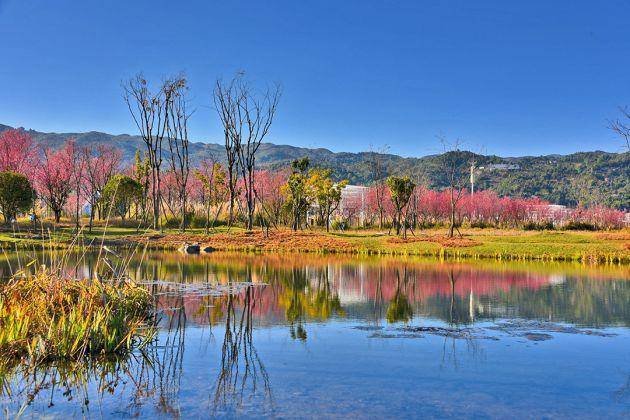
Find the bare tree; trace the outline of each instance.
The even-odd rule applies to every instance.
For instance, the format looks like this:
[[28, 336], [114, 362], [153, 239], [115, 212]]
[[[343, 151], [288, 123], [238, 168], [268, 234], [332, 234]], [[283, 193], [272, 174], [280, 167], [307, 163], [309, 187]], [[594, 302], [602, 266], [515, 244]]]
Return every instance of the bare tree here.
[[186, 95], [187, 89], [187, 83], [184, 77], [180, 76], [166, 81], [163, 88], [165, 95], [169, 102], [166, 104], [168, 117], [167, 126], [167, 136], [170, 154], [168, 160], [175, 179], [181, 212], [180, 232], [184, 233], [186, 221], [187, 201], [187, 188], [190, 172], [189, 149], [189, 144], [187, 126], [188, 120], [192, 113], [188, 112]]
[[450, 210], [449, 231], [448, 236], [452, 238], [456, 229], [460, 237], [462, 236], [459, 230], [456, 217], [457, 211], [457, 207], [463, 195], [463, 192], [468, 179], [469, 162], [466, 158], [465, 153], [460, 150], [462, 144], [462, 140], [448, 141], [445, 137], [440, 137], [444, 152], [441, 157], [443, 169], [445, 172], [450, 198]]
[[147, 154], [151, 171], [151, 188], [153, 204], [153, 229], [161, 228], [160, 222], [161, 186], [161, 171], [163, 147], [163, 140], [167, 132], [169, 117], [169, 107], [171, 90], [161, 87], [154, 93], [150, 88], [147, 81], [141, 73], [123, 84], [123, 96], [133, 119], [147, 148]]
[[224, 130], [224, 143], [226, 154], [227, 184], [229, 196], [229, 212], [228, 225], [231, 226], [234, 220], [234, 211], [236, 195], [236, 186], [238, 179], [238, 169], [237, 165], [239, 140], [241, 133], [242, 121], [238, 121], [241, 97], [236, 86], [236, 79], [237, 75], [229, 84], [225, 84], [221, 79], [216, 80], [213, 96], [215, 106]]
[[609, 128], [625, 139], [626, 144], [626, 148], [630, 153], [630, 108], [626, 106], [627, 107], [619, 107], [622, 117], [615, 120], [609, 120]]
[[71, 180], [76, 197], [75, 208], [75, 230], [78, 232], [80, 228], [80, 210], [82, 191], [82, 185], [85, 179], [85, 163], [81, 151], [74, 141], [72, 141], [72, 150], [69, 157], [71, 164]]
[[95, 147], [89, 146], [83, 147], [81, 151], [83, 160], [85, 167], [84, 171], [85, 182], [83, 182], [84, 194], [90, 206], [89, 231], [92, 231], [93, 224], [96, 210], [100, 208], [99, 200], [102, 195], [105, 185], [118, 169], [120, 165], [121, 155], [120, 151], [115, 148], [107, 147], [103, 145], [99, 145]]
[[247, 207], [247, 229], [253, 229], [256, 196], [255, 185], [255, 166], [256, 154], [262, 142], [269, 132], [272, 124], [281, 94], [281, 89], [278, 84], [272, 89], [268, 89], [259, 96], [251, 90], [246, 82], [242, 82], [241, 87], [244, 100], [240, 102], [241, 108], [240, 114], [244, 116], [244, 126], [243, 135], [239, 136], [240, 142], [237, 155], [242, 177], [245, 185], [245, 199]]
[[[201, 162], [198, 168], [194, 171], [194, 175], [201, 184], [200, 193], [199, 197], [203, 205], [205, 212], [205, 234], [209, 233], [210, 228], [214, 228], [219, 215], [221, 212], [226, 198], [225, 177], [225, 172], [221, 164], [220, 165], [211, 154], [209, 157]], [[215, 210], [214, 217], [211, 222], [211, 207], [215, 205]]]
[[[224, 127], [226, 139], [226, 152], [228, 156], [228, 176], [231, 180], [230, 160], [236, 157], [236, 163], [244, 184], [245, 202], [247, 213], [247, 229], [253, 229], [254, 216], [256, 199], [255, 182], [255, 164], [257, 151], [270, 130], [281, 94], [281, 89], [279, 85], [275, 85], [273, 89], [268, 88], [262, 93], [256, 92], [244, 78], [243, 73], [239, 73], [226, 88], [219, 80], [215, 89], [215, 104]], [[230, 218], [232, 218], [234, 193], [230, 191]]]
[[379, 229], [383, 229], [384, 215], [385, 212], [384, 207], [384, 197], [387, 192], [387, 188], [385, 180], [387, 174], [386, 173], [383, 156], [389, 152], [389, 147], [386, 145], [375, 151], [371, 149], [369, 152], [367, 161], [370, 169], [372, 181], [375, 188], [376, 199], [379, 215]]

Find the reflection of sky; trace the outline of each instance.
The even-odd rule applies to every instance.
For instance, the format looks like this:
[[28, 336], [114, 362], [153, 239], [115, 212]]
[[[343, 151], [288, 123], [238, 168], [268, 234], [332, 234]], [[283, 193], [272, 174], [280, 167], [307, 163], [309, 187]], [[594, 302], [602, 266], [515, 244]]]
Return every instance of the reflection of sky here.
[[[468, 266], [436, 266], [426, 265], [405, 270], [363, 264], [341, 265], [328, 264], [322, 267], [308, 265], [302, 269], [278, 270], [272, 272], [265, 266], [252, 268], [248, 275], [234, 274], [229, 277], [233, 281], [243, 281], [251, 277], [268, 285], [257, 290], [257, 304], [254, 310], [261, 324], [275, 324], [286, 322], [285, 312], [292, 302], [300, 301], [305, 307], [313, 306], [321, 297], [321, 291], [328, 287], [327, 300], [338, 299], [344, 311], [342, 315], [357, 318], [373, 318], [376, 307], [387, 307], [397, 293], [402, 293], [411, 305], [416, 316], [426, 316], [469, 323], [479, 319], [499, 317], [522, 317], [534, 319], [547, 319], [596, 326], [630, 324], [630, 310], [624, 303], [630, 296], [630, 286], [628, 281], [579, 279], [556, 273], [542, 274], [516, 270], [476, 270]], [[205, 324], [208, 318], [197, 314], [203, 313], [203, 306], [208, 304], [203, 299], [184, 297], [187, 313], [192, 320]], [[209, 278], [218, 282], [225, 281], [225, 275], [211, 271], [218, 268], [209, 267]], [[316, 318], [306, 308], [303, 319]], [[173, 305], [167, 298], [161, 304], [168, 307]], [[333, 318], [341, 314], [331, 313]], [[220, 306], [222, 302], [212, 302]]]
[[[628, 281], [580, 276], [556, 271], [547, 273], [503, 267], [481, 268], [468, 264], [409, 264], [406, 271], [391, 264], [310, 260], [289, 267], [271, 259], [249, 260], [219, 259], [161, 260], [156, 256], [144, 270], [132, 265], [134, 277], [151, 273], [166, 281], [178, 281], [186, 271], [185, 282], [211, 281], [221, 284], [249, 279], [267, 284], [251, 288], [252, 337], [243, 330], [245, 290], [232, 298], [233, 312], [229, 312], [229, 298], [190, 296], [161, 297], [161, 308], [171, 308], [161, 323], [157, 344], [146, 349], [144, 357], [131, 358], [126, 369], [118, 372], [121, 380], [108, 391], [100, 395], [96, 379], [89, 380], [87, 395], [78, 386], [70, 397], [63, 395], [63, 385], [42, 390], [25, 412], [26, 416], [162, 417], [263, 417], [458, 417], [621, 417], [630, 410], [628, 350], [630, 343], [629, 328], [618, 327], [601, 330], [616, 336], [601, 336], [572, 329], [546, 331], [530, 327], [546, 340], [530, 341], [521, 330], [492, 329], [505, 320], [539, 320], [598, 326], [628, 325]], [[465, 339], [422, 333], [414, 335], [400, 332], [405, 323], [388, 323], [385, 315], [394, 298], [403, 294], [414, 311], [409, 326], [464, 329], [471, 332]], [[0, 408], [16, 413], [27, 394], [16, 393], [13, 401], [0, 396]], [[222, 373], [233, 381], [223, 388], [218, 387]], [[151, 367], [139, 374], [142, 361], [148, 358]], [[230, 342], [238, 344], [238, 351], [225, 352]], [[81, 411], [86, 396], [90, 400], [89, 411]], [[146, 383], [138, 394], [137, 383]]]
[[[500, 341], [483, 340], [473, 343], [430, 336], [416, 339], [370, 339], [371, 332], [354, 329], [356, 323], [341, 320], [324, 324], [318, 323], [308, 324], [309, 337], [306, 342], [289, 339], [287, 330], [281, 326], [254, 330], [253, 343], [268, 375], [270, 393], [266, 392], [259, 375], [256, 391], [247, 379], [242, 400], [238, 393], [225, 395], [225, 404], [214, 405], [215, 387], [219, 373], [225, 327], [188, 328], [178, 373], [181, 379], [159, 382], [160, 371], [152, 372], [150, 392], [145, 392], [135, 401], [133, 380], [120, 385], [113, 394], [98, 395], [95, 383], [89, 387], [91, 415], [99, 417], [139, 416], [145, 418], [182, 416], [187, 418], [228, 417], [344, 417], [397, 418], [435, 417], [460, 418], [482, 417], [585, 418], [620, 418], [627, 412], [629, 403], [626, 385], [630, 371], [627, 356], [630, 340], [627, 334], [613, 338], [578, 336], [558, 334], [550, 342], [532, 343], [519, 338], [505, 338]], [[26, 411], [27, 415], [56, 413], [57, 417], [81, 416], [81, 392], [71, 400], [62, 396], [58, 389], [53, 407], [49, 407], [48, 391], [40, 394]]]

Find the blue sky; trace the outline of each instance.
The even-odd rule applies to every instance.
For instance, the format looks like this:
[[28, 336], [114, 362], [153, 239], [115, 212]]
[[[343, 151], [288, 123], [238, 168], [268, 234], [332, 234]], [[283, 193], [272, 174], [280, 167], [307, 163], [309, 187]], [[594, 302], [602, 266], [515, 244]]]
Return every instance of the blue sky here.
[[630, 1], [382, 1], [130, 1], [0, 0], [0, 123], [58, 132], [98, 130], [113, 133], [136, 133], [121, 97], [120, 82], [142, 70], [151, 80], [182, 71], [189, 76], [193, 105], [198, 109], [190, 124], [194, 140], [221, 141], [221, 131], [211, 104], [211, 87], [218, 75], [227, 78], [242, 68], [256, 83], [282, 82], [284, 93], [269, 141], [276, 143], [328, 148], [335, 151], [358, 151], [390, 145], [390, 151], [412, 157], [440, 151], [436, 135], [463, 139], [469, 149], [502, 155], [565, 153], [583, 150], [621, 151], [622, 143], [606, 127], [607, 118], [615, 117], [618, 105], [630, 105]]

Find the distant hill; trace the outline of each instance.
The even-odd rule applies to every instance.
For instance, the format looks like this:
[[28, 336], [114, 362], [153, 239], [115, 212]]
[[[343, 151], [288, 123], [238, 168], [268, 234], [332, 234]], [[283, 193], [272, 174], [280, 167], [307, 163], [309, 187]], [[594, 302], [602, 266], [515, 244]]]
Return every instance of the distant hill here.
[[[530, 197], [537, 196], [555, 203], [574, 206], [581, 202], [586, 205], [601, 203], [621, 209], [630, 209], [630, 153], [612, 153], [595, 151], [563, 155], [508, 157], [474, 155], [464, 151], [476, 160], [478, 167], [476, 189], [491, 189], [502, 195]], [[349, 180], [351, 184], [368, 184], [374, 180], [368, 163], [369, 153], [335, 153], [326, 149], [313, 149], [265, 143], [260, 146], [257, 162], [261, 167], [276, 168], [286, 166], [293, 160], [307, 155], [314, 165], [333, 169], [338, 178]], [[106, 143], [120, 149], [126, 162], [132, 162], [136, 150], [143, 150], [144, 144], [139, 136], [125, 135], [114, 135], [98, 132], [76, 133], [46, 133], [28, 130], [35, 141], [43, 146], [56, 148], [69, 138], [74, 138], [79, 145]], [[384, 166], [386, 175], [403, 174], [421, 178], [433, 188], [442, 188], [446, 186], [446, 178], [440, 162], [441, 154], [414, 158], [406, 158], [392, 154], [378, 155]], [[192, 142], [189, 148], [192, 162], [195, 163], [208, 156], [213, 156], [218, 159], [224, 158], [225, 154], [222, 144]], [[11, 127], [0, 124], [0, 132]]]

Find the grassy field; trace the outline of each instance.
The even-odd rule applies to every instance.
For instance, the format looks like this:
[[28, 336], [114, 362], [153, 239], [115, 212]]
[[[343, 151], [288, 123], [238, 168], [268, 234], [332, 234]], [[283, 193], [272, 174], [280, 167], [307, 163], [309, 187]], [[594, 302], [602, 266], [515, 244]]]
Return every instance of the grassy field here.
[[462, 229], [463, 238], [447, 239], [445, 229], [435, 229], [419, 231], [405, 239], [388, 234], [384, 231], [364, 230], [327, 233], [319, 230], [311, 231], [270, 230], [268, 236], [260, 230], [247, 232], [240, 228], [219, 228], [206, 235], [202, 229], [191, 229], [182, 235], [175, 229], [167, 229], [162, 232], [149, 230], [140, 232], [132, 228], [96, 226], [91, 234], [83, 230], [78, 240], [73, 227], [69, 225], [40, 229], [36, 232], [30, 232], [25, 229], [0, 233], [0, 244], [4, 249], [31, 247], [45, 247], [60, 248], [83, 244], [98, 245], [102, 242], [111, 246], [121, 246], [139, 244], [155, 249], [177, 249], [184, 243], [197, 243], [215, 250], [227, 250], [257, 252], [300, 252], [393, 255], [419, 255], [443, 258], [460, 258], [512, 260], [577, 261], [596, 263], [630, 263], [630, 230], [611, 232], [533, 231], [488, 229]]

